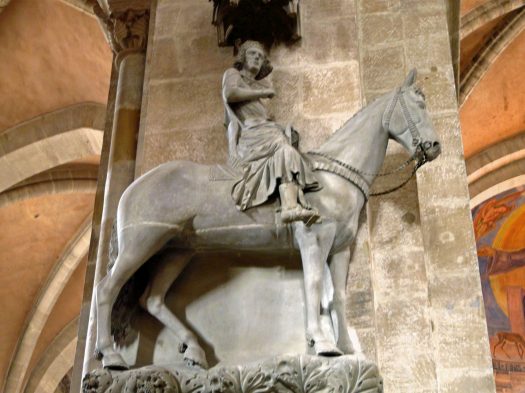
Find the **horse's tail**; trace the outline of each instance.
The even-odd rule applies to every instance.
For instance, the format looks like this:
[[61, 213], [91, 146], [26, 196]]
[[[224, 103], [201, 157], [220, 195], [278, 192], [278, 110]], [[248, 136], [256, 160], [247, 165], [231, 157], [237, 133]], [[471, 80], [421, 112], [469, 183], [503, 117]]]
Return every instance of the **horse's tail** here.
[[[141, 267], [126, 283], [121, 290], [113, 306], [111, 317], [111, 333], [115, 343], [119, 346], [124, 346], [132, 341], [136, 336], [136, 332], [132, 327], [132, 322], [139, 308], [139, 302], [138, 300], [144, 291], [148, 281], [144, 278], [148, 276]], [[108, 274], [114, 265], [118, 256], [118, 233], [115, 221], [112, 228], [109, 247], [109, 253]]]

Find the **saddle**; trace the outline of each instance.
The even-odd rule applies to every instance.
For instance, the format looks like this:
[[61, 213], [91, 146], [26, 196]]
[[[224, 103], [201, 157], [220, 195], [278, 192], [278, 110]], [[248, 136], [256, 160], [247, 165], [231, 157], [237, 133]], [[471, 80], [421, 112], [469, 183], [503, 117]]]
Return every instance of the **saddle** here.
[[209, 172], [209, 181], [213, 182], [218, 181], [227, 181], [232, 182], [240, 179], [243, 173], [241, 168], [232, 166], [228, 164], [218, 164], [210, 166]]

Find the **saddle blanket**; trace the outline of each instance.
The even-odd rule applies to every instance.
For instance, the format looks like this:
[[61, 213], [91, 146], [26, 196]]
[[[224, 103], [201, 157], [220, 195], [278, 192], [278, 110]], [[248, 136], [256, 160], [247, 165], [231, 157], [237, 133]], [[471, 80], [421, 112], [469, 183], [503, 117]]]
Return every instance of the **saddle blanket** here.
[[233, 167], [229, 165], [219, 164], [210, 166], [209, 173], [209, 181], [236, 181], [242, 177], [242, 170]]

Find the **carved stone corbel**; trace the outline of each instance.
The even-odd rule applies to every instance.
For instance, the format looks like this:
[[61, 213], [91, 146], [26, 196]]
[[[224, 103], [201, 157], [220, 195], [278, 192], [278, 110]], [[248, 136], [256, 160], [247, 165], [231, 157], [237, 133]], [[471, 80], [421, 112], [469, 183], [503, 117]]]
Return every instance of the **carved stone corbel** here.
[[104, 11], [100, 5], [96, 4], [94, 7], [94, 12], [97, 16], [105, 28], [104, 30], [109, 43], [112, 49], [117, 56], [117, 60], [124, 55], [131, 52], [141, 52], [146, 51], [150, 11], [147, 9], [137, 9], [131, 8], [112, 12], [108, 14]]
[[299, 6], [300, 0], [213, 0], [213, 17], [212, 22], [217, 28], [218, 46], [235, 46], [239, 41], [254, 40], [264, 43], [267, 48], [275, 43], [279, 42], [290, 43], [301, 39], [300, 10]]

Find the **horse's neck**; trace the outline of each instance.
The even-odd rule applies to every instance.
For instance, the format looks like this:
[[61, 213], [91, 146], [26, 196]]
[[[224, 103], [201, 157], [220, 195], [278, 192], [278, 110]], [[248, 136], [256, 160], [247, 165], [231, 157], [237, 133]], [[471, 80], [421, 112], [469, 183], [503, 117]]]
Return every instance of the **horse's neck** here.
[[[384, 96], [375, 101], [362, 110], [358, 113], [346, 123], [323, 144], [317, 151], [343, 162], [363, 172], [370, 173], [377, 173], [381, 167], [385, 157], [388, 140], [388, 133], [383, 130], [382, 119], [389, 96]], [[370, 181], [374, 178], [367, 176]]]

